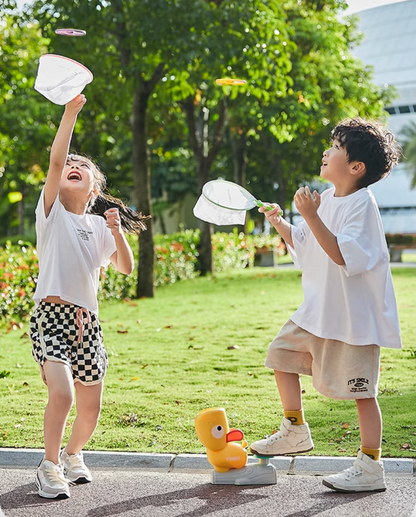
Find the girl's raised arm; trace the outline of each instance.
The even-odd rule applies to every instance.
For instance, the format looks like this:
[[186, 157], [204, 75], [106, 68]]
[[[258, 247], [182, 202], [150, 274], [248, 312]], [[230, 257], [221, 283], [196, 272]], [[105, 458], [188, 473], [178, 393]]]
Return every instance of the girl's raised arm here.
[[59, 185], [63, 170], [65, 166], [68, 154], [73, 131], [78, 113], [79, 113], [86, 101], [85, 95], [79, 95], [67, 104], [66, 104], [64, 113], [62, 117], [61, 122], [51, 148], [49, 168], [44, 189], [44, 202], [45, 216], [48, 217], [59, 190]]

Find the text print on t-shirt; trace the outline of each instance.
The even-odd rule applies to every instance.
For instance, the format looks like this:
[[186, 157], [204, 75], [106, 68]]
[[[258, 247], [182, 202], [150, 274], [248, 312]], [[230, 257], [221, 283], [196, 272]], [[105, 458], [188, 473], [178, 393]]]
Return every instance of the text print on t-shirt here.
[[81, 239], [85, 241], [89, 241], [89, 235], [93, 233], [92, 231], [87, 231], [82, 229], [78, 229], [77, 227], [76, 231], [77, 230], [78, 235]]

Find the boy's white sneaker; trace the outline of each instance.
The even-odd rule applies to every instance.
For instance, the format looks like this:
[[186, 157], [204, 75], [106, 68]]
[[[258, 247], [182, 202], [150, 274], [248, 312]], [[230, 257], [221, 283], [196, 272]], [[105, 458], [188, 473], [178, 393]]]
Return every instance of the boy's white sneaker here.
[[311, 436], [308, 424], [306, 423], [302, 425], [293, 425], [290, 420], [284, 418], [279, 431], [265, 439], [254, 442], [250, 447], [251, 452], [260, 456], [272, 456], [290, 454], [294, 454], [311, 451], [314, 446]]
[[384, 468], [382, 462], [373, 460], [360, 450], [355, 461], [353, 466], [337, 474], [324, 477], [323, 484], [328, 487], [339, 492], [351, 493], [373, 491], [378, 492], [386, 490], [385, 478], [384, 473]]
[[42, 461], [37, 469], [36, 484], [39, 496], [51, 499], [65, 499], [70, 497], [69, 486], [67, 481], [64, 476], [62, 466], [54, 463], [48, 460], [42, 460]]
[[88, 468], [85, 464], [83, 458], [83, 454], [81, 450], [78, 454], [68, 455], [63, 449], [60, 455], [60, 459], [62, 463], [63, 467], [64, 475], [67, 480], [72, 483], [81, 484], [88, 483], [92, 481], [92, 477], [90, 472]]

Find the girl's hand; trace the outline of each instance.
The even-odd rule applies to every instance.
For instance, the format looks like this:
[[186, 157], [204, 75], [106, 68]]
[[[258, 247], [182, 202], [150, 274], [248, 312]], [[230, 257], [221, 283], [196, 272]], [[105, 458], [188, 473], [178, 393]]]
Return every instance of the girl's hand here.
[[319, 193], [315, 190], [312, 195], [308, 186], [302, 187], [297, 190], [294, 197], [294, 202], [297, 209], [300, 215], [306, 220], [311, 217], [317, 214], [317, 211], [320, 205], [320, 197]]
[[86, 98], [84, 94], [79, 94], [77, 97], [66, 104], [65, 109], [65, 113], [75, 116], [79, 113], [86, 102]]
[[[264, 213], [265, 216], [269, 221], [272, 225], [279, 224], [281, 220], [281, 215], [280, 215], [282, 211], [280, 206], [274, 203], [273, 204], [269, 204], [266, 206], [259, 207], [258, 211], [261, 213]], [[268, 207], [273, 207], [273, 210], [268, 210]]]
[[114, 236], [117, 234], [122, 234], [121, 222], [119, 212], [120, 211], [116, 208], [110, 208], [103, 214], [106, 218], [107, 223], [107, 227], [111, 230], [112, 235]]

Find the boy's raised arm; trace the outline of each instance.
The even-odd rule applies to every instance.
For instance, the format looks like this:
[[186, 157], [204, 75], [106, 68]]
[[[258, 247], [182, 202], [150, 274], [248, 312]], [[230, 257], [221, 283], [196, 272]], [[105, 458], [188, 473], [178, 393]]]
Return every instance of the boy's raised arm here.
[[85, 95], [79, 95], [67, 104], [59, 127], [51, 148], [49, 167], [44, 189], [44, 204], [45, 216], [48, 217], [59, 190], [59, 185], [68, 154], [73, 131], [78, 113], [82, 108], [86, 101]]

